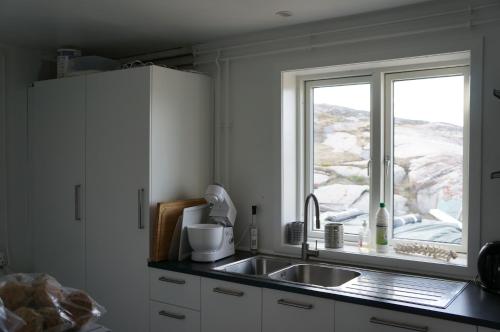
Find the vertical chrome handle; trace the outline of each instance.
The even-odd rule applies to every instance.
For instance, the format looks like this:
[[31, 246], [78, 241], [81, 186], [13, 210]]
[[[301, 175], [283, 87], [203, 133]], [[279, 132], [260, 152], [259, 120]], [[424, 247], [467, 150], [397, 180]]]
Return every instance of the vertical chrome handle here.
[[370, 158], [367, 163], [367, 176], [370, 177], [371, 171], [371, 166], [372, 162]]
[[74, 219], [77, 221], [81, 221], [81, 185], [79, 184], [74, 186]]
[[404, 323], [397, 322], [386, 320], [380, 319], [375, 317], [371, 317], [370, 319], [370, 323], [380, 325], [388, 326], [413, 331], [424, 332], [428, 332], [429, 328], [426, 326], [420, 326], [412, 325]]
[[140, 229], [144, 229], [144, 222], [143, 218], [144, 212], [144, 189], [142, 188], [138, 190], [138, 228]]

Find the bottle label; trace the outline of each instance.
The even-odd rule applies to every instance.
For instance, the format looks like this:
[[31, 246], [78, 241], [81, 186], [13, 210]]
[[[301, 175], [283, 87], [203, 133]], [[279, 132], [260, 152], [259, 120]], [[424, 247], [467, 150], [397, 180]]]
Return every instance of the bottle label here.
[[377, 224], [376, 240], [376, 244], [379, 245], [388, 245], [387, 234], [387, 226], [378, 226]]

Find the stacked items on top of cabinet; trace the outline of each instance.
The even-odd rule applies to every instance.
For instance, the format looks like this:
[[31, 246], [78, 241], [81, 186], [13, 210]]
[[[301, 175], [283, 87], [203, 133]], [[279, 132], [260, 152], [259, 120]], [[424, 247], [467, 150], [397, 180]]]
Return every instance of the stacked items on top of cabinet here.
[[30, 204], [30, 214], [34, 231], [34, 259], [36, 271], [49, 273], [66, 285], [87, 291], [109, 311], [101, 323], [114, 331], [135, 332], [148, 330], [148, 281], [147, 260], [149, 256], [150, 222], [154, 220], [156, 203], [201, 196], [211, 179], [211, 110], [211, 80], [204, 75], [173, 70], [156, 66], [148, 66], [38, 82], [29, 91], [29, 129], [32, 178]]

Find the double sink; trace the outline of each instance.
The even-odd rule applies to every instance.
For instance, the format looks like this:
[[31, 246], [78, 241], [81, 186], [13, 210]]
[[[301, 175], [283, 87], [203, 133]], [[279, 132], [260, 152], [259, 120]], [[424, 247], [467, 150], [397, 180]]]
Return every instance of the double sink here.
[[300, 261], [277, 257], [263, 256], [256, 256], [214, 268], [216, 270], [232, 274], [243, 275], [250, 277], [286, 282], [298, 285], [325, 288], [337, 292], [347, 293], [359, 296], [375, 299], [379, 301], [400, 302], [442, 308], [446, 308], [466, 286], [466, 282], [448, 280], [394, 273], [352, 268], [322, 263]]
[[284, 259], [261, 256], [256, 256], [216, 268], [216, 270], [239, 274], [254, 276], [266, 276], [271, 279], [312, 286], [317, 286], [329, 288], [337, 287], [342, 285], [361, 275], [358, 271], [321, 264], [301, 263], [294, 263]]

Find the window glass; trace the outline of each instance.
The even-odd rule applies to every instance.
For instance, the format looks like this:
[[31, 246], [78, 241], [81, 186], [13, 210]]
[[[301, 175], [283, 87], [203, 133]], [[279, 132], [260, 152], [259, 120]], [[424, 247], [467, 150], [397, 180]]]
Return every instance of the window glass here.
[[314, 144], [313, 153], [313, 190], [319, 201], [321, 214], [321, 229], [327, 222], [343, 222], [345, 233], [357, 234], [364, 220], [368, 221], [370, 193], [368, 170], [368, 164], [370, 157], [370, 84], [356, 84], [315, 87], [312, 92], [313, 104], [313, 140]]
[[393, 81], [393, 146], [394, 150], [393, 181], [393, 211], [394, 217], [393, 238], [456, 244], [462, 244], [462, 220], [464, 171], [463, 167], [464, 135], [464, 75], [453, 76], [399, 80]]

